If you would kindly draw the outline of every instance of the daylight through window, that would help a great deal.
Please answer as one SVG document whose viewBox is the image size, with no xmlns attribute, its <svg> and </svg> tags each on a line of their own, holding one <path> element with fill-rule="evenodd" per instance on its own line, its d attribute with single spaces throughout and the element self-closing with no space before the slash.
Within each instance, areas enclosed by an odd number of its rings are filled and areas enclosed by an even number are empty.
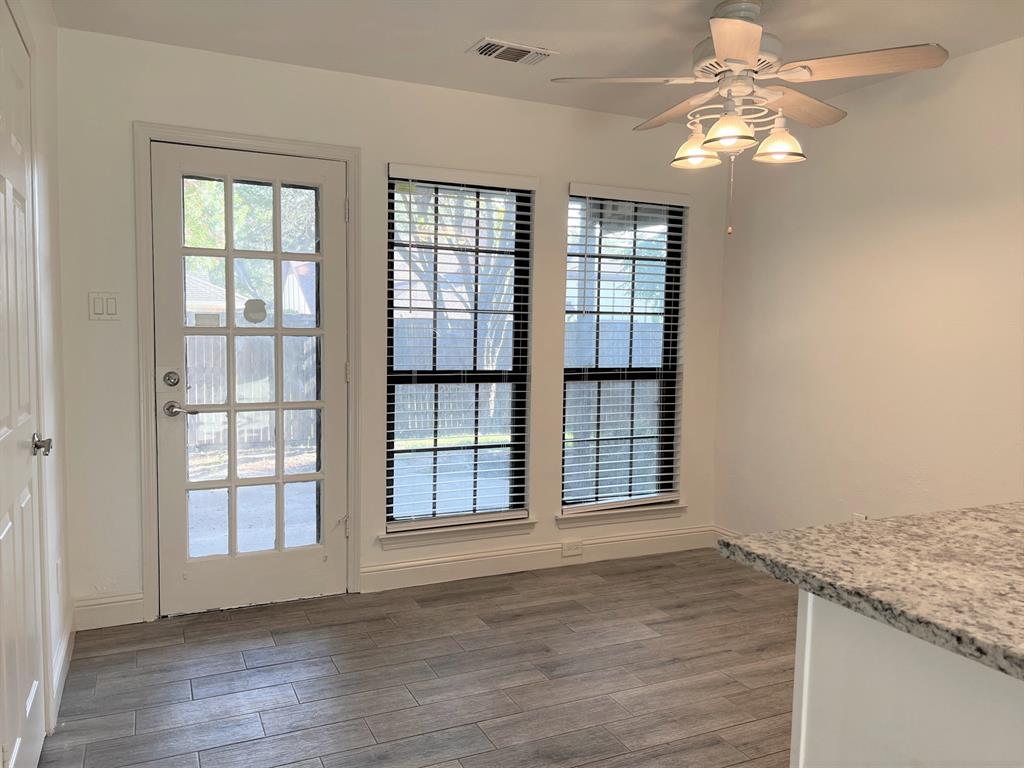
<svg viewBox="0 0 1024 768">
<path fill-rule="evenodd" d="M 532 215 L 532 191 L 443 184 L 392 178 L 389 183 L 389 266 L 388 299 L 387 516 L 389 524 L 524 510 L 526 501 L 525 474 L 529 269 Z"/>
<path fill-rule="evenodd" d="M 676 491 L 676 431 L 679 325 L 684 259 L 686 208 L 588 197 L 570 197 L 568 212 L 568 241 L 565 328 L 563 468 L 563 504 L 567 506 L 666 500 Z"/>
</svg>

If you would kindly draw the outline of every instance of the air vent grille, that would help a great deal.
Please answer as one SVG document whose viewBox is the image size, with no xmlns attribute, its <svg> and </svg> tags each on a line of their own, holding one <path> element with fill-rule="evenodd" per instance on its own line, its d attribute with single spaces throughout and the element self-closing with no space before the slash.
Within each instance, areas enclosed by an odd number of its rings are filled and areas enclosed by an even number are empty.
<svg viewBox="0 0 1024 768">
<path fill-rule="evenodd" d="M 514 43 L 488 38 L 483 38 L 468 49 L 466 53 L 472 53 L 480 56 L 519 64 L 534 65 L 556 54 L 556 51 L 522 44 Z"/>
</svg>

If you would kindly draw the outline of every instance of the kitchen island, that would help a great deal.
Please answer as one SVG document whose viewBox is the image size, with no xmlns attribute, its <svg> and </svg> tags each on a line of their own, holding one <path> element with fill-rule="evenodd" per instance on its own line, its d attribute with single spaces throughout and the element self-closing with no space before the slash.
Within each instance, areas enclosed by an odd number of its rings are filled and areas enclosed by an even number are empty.
<svg viewBox="0 0 1024 768">
<path fill-rule="evenodd" d="M 723 555 L 800 587 L 791 759 L 800 768 L 860 766 L 937 766 L 966 768 L 1024 766 L 1024 502 L 722 538 L 718 544 Z"/>
</svg>

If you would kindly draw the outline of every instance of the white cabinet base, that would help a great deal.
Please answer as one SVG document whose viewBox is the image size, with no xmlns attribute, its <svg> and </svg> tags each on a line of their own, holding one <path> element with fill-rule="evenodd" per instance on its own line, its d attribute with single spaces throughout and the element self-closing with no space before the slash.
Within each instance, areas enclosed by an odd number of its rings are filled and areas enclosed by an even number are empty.
<svg viewBox="0 0 1024 768">
<path fill-rule="evenodd" d="M 948 768 L 1019 768 L 1024 765 L 1024 682 L 938 647 L 835 604 L 800 591 L 791 766 L 795 768 L 906 768 L 922 766 Z"/>
</svg>

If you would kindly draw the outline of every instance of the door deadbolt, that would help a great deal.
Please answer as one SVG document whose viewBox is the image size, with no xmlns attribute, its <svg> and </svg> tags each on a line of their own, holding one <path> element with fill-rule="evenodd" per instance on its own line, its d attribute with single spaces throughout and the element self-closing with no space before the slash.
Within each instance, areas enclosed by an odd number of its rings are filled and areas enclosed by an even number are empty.
<svg viewBox="0 0 1024 768">
<path fill-rule="evenodd" d="M 172 370 L 166 372 L 163 376 L 163 381 L 167 386 L 176 387 L 181 381 L 179 373 Z"/>
</svg>

